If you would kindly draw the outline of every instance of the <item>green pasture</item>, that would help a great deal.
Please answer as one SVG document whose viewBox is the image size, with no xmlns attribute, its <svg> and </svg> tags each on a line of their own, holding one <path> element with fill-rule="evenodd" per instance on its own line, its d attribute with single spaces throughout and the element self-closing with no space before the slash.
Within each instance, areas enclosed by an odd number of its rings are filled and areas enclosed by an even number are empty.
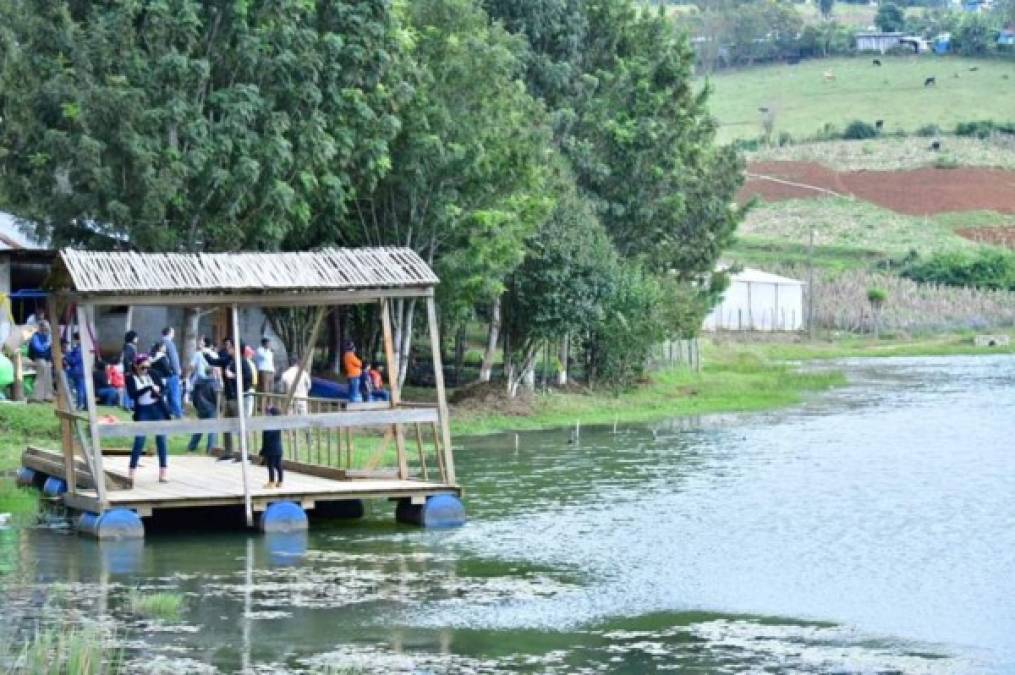
<svg viewBox="0 0 1015 675">
<path fill-rule="evenodd" d="M 851 58 L 807 60 L 795 65 L 781 64 L 721 72 L 707 78 L 715 90 L 709 102 L 712 113 L 720 121 L 719 140 L 723 142 L 758 137 L 762 132 L 760 107 L 770 108 L 775 114 L 774 136 L 786 131 L 798 140 L 815 136 L 828 122 L 841 129 L 856 118 L 871 123 L 878 119 L 884 120 L 884 133 L 900 131 L 911 133 L 926 125 L 933 124 L 950 131 L 958 122 L 984 119 L 1009 120 L 1015 117 L 1015 65 L 1012 61 L 975 59 L 924 54 L 919 56 L 880 57 L 883 67 L 872 66 L 873 55 Z M 937 86 L 925 87 L 924 80 L 932 76 L 936 78 Z M 823 76 L 827 71 L 836 78 L 830 82 Z"/>
</svg>

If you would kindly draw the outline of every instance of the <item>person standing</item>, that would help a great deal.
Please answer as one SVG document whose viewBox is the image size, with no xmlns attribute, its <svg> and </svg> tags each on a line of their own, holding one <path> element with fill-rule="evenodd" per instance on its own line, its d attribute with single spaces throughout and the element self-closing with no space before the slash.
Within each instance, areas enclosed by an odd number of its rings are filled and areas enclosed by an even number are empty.
<svg viewBox="0 0 1015 675">
<path fill-rule="evenodd" d="M 171 327 L 167 327 L 162 330 L 161 342 L 165 345 L 165 350 L 171 372 L 166 378 L 166 396 L 171 416 L 179 419 L 183 417 L 181 382 L 180 378 L 182 371 L 178 352 L 174 342 L 175 330 Z"/>
<path fill-rule="evenodd" d="M 37 325 L 37 329 L 29 342 L 28 353 L 29 359 L 33 361 L 36 373 L 34 389 L 30 400 L 36 402 L 52 402 L 54 398 L 53 388 L 52 359 L 52 338 L 49 321 L 40 320 Z"/>
<path fill-rule="evenodd" d="M 217 395 L 215 383 L 215 376 L 212 368 L 205 359 L 205 353 L 209 354 L 214 358 L 215 354 L 211 349 L 210 341 L 204 336 L 198 338 L 195 352 L 190 364 L 189 378 L 191 393 L 191 399 L 200 419 L 214 419 L 217 415 Z M 192 435 L 187 448 L 189 452 L 194 452 L 200 442 L 202 433 Z M 209 432 L 207 440 L 206 451 L 209 455 L 217 440 L 217 435 Z"/>
<path fill-rule="evenodd" d="M 256 350 L 255 359 L 255 363 L 258 374 L 258 391 L 265 393 L 271 393 L 273 390 L 275 373 L 274 360 L 274 354 L 270 347 L 270 342 L 269 338 L 265 337 L 261 340 L 260 347 Z"/>
<path fill-rule="evenodd" d="M 124 398 L 122 406 L 125 410 L 133 410 L 133 401 L 126 386 L 126 380 L 130 378 L 134 370 L 134 365 L 138 352 L 139 337 L 136 331 L 129 330 L 125 333 L 124 340 L 124 345 L 121 357 L 121 371 L 123 374 L 125 383 L 124 394 Z"/>
<path fill-rule="evenodd" d="M 244 383 L 250 382 L 253 376 L 253 372 L 247 359 L 242 357 L 242 350 L 245 345 L 240 344 L 240 355 L 230 339 L 224 345 L 225 357 L 221 353 L 217 358 L 209 352 L 204 352 L 204 358 L 209 365 L 222 368 L 224 383 L 225 405 L 225 417 L 236 418 L 239 414 L 239 407 L 242 403 L 242 392 L 238 391 L 237 372 L 238 367 Z M 232 433 L 226 433 L 224 439 L 224 454 L 219 461 L 232 458 Z"/>
<path fill-rule="evenodd" d="M 281 430 L 263 430 L 262 435 L 262 447 L 259 454 L 264 458 L 268 471 L 268 482 L 264 485 L 265 489 L 281 488 L 283 480 L 283 468 L 282 464 L 283 454 L 282 434 Z M 267 411 L 270 416 L 280 416 L 280 410 L 275 406 L 270 406 Z"/>
<path fill-rule="evenodd" d="M 355 345 L 350 340 L 345 343 L 345 351 L 342 358 L 344 369 L 347 377 L 348 387 L 348 400 L 351 402 L 361 402 L 363 398 L 361 389 L 363 385 L 362 377 L 363 375 L 363 364 L 356 354 Z"/>
<path fill-rule="evenodd" d="M 167 419 L 163 398 L 164 390 L 149 373 L 150 358 L 143 354 L 135 358 L 135 363 L 131 376 L 127 378 L 127 388 L 134 403 L 134 421 L 157 421 Z M 156 435 L 156 445 L 159 463 L 159 483 L 167 483 L 167 450 L 166 435 Z M 132 481 L 147 439 L 145 436 L 135 436 L 130 459 L 129 475 Z"/>
<path fill-rule="evenodd" d="M 87 398 L 85 382 L 84 364 L 79 335 L 75 332 L 69 350 L 65 339 L 60 342 L 65 351 L 63 358 L 63 366 L 70 388 L 74 390 L 76 410 L 81 411 L 87 409 Z"/>
</svg>

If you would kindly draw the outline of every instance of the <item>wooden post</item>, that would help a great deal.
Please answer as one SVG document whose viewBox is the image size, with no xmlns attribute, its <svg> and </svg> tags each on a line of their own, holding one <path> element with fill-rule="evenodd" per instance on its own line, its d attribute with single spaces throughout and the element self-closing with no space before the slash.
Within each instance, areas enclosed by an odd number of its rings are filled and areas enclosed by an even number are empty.
<svg viewBox="0 0 1015 675">
<path fill-rule="evenodd" d="M 89 421 L 91 462 L 99 505 L 100 513 L 104 511 L 106 503 L 105 478 L 99 433 L 97 422 L 97 410 L 92 375 L 96 347 L 94 343 L 91 322 L 92 306 L 79 303 L 77 307 L 77 318 L 81 353 L 83 365 L 87 412 Z"/>
<path fill-rule="evenodd" d="M 68 383 L 62 367 L 63 355 L 60 340 L 58 305 L 55 297 L 51 293 L 47 299 L 47 313 L 51 319 L 51 332 L 53 363 L 54 385 L 59 383 L 60 389 L 55 398 L 56 407 L 57 411 L 71 412 L 73 406 L 68 407 L 68 402 L 72 400 L 69 396 Z M 63 448 L 64 472 L 68 493 L 72 495 L 76 493 L 76 475 L 74 453 L 74 443 L 69 421 L 64 417 L 60 415 L 61 439 Z M 41 374 L 36 374 L 36 387 Z M 55 376 L 59 373 L 60 377 Z"/>
<path fill-rule="evenodd" d="M 434 297 L 430 296 L 426 300 L 428 321 L 436 387 L 438 400 L 438 412 L 441 431 L 444 461 L 447 483 L 454 485 L 456 481 L 451 444 L 449 417 L 440 351 L 439 330 Z"/>
<path fill-rule="evenodd" d="M 296 386 L 309 365 L 312 367 L 312 361 L 313 351 L 322 319 L 327 312 L 327 308 L 323 306 L 319 308 L 313 324 L 310 336 L 302 358 L 301 358 L 297 374 L 287 394 L 283 411 L 287 414 L 291 407 L 295 393 Z"/>
<path fill-rule="evenodd" d="M 380 304 L 380 310 L 382 322 L 383 339 L 388 375 L 388 382 L 390 391 L 389 402 L 391 408 L 396 408 L 400 402 L 400 395 L 396 371 L 398 370 L 394 362 L 394 351 L 390 312 L 390 303 L 384 298 Z M 399 479 L 406 480 L 409 476 L 404 436 L 401 424 L 395 424 L 394 427 L 397 456 Z"/>
<path fill-rule="evenodd" d="M 241 455 L 241 471 L 243 486 L 246 521 L 248 527 L 253 527 L 254 523 L 250 487 L 248 477 L 248 461 L 245 404 L 245 384 L 243 380 L 243 364 L 244 356 L 242 352 L 237 304 L 232 304 L 231 309 L 233 332 L 234 360 L 237 391 L 237 413 L 239 424 L 239 440 Z"/>
<path fill-rule="evenodd" d="M 24 365 L 21 350 L 19 349 L 13 353 L 13 362 L 15 373 L 15 377 L 13 385 L 13 399 L 16 401 L 23 401 L 25 397 L 23 389 L 24 375 Z"/>
</svg>

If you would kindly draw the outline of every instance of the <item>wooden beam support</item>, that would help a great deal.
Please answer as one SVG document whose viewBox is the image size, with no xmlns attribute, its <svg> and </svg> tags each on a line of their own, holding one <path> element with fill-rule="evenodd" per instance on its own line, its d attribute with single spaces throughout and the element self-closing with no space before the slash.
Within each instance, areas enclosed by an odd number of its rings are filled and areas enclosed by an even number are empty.
<svg viewBox="0 0 1015 675">
<path fill-rule="evenodd" d="M 449 417 L 441 356 L 440 342 L 435 303 L 433 297 L 428 297 L 426 301 L 428 321 L 435 380 L 438 402 L 438 413 L 441 432 L 445 474 L 446 480 L 449 484 L 455 484 L 456 480 L 451 443 Z"/>
<path fill-rule="evenodd" d="M 243 365 L 245 357 L 242 351 L 238 313 L 238 306 L 234 303 L 231 308 L 233 335 L 235 375 L 236 379 L 237 417 L 241 458 L 241 472 L 243 487 L 246 521 L 247 527 L 253 527 L 254 523 L 247 463 L 248 457 L 247 448 L 245 398 L 245 384 L 243 380 Z"/>
<path fill-rule="evenodd" d="M 74 408 L 72 396 L 70 396 L 69 385 L 62 366 L 63 356 L 60 340 L 59 315 L 60 304 L 55 296 L 51 295 L 47 299 L 47 313 L 50 318 L 53 362 L 52 370 L 54 379 L 54 385 L 59 384 L 59 390 L 55 395 L 56 413 L 70 413 Z M 71 432 L 72 422 L 60 417 L 62 447 L 65 479 L 67 483 L 68 493 L 73 494 L 76 490 L 76 485 L 74 451 L 74 440 Z M 41 374 L 36 373 L 36 387 Z"/>
<path fill-rule="evenodd" d="M 436 408 L 399 408 L 390 410 L 344 411 L 309 415 L 271 416 L 258 416 L 246 420 L 245 429 L 249 432 L 280 429 L 287 430 L 326 428 L 345 428 L 369 426 L 386 426 L 394 424 L 432 423 L 440 419 Z M 240 429 L 237 418 L 215 418 L 211 419 L 189 419 L 142 422 L 124 422 L 97 425 L 101 438 L 132 437 L 138 435 L 151 435 L 156 434 L 181 435 L 231 432 L 238 433 Z"/>
<path fill-rule="evenodd" d="M 306 345 L 298 369 L 297 374 L 292 383 L 286 397 L 285 403 L 282 409 L 284 414 L 291 410 L 296 388 L 303 375 L 307 370 L 308 366 L 312 367 L 313 352 L 322 320 L 327 312 L 327 308 L 323 306 L 318 309 L 307 344 Z"/>
<path fill-rule="evenodd" d="M 431 297 L 434 293 L 432 287 L 411 287 L 407 288 L 338 290 L 323 292 L 295 293 L 216 293 L 115 294 L 65 294 L 95 306 L 215 306 L 226 302 L 240 306 L 277 307 L 314 307 L 372 303 L 384 298 Z"/>
<path fill-rule="evenodd" d="M 400 394 L 397 374 L 399 367 L 394 361 L 393 337 L 390 314 L 390 302 L 385 299 L 380 302 L 380 310 L 382 322 L 383 340 L 388 376 L 390 408 L 395 409 L 400 404 Z M 401 425 L 396 423 L 393 427 L 395 438 L 399 478 L 406 480 L 409 476 L 404 433 Z"/>
<path fill-rule="evenodd" d="M 95 358 L 96 346 L 93 339 L 93 328 L 91 306 L 79 304 L 77 308 L 77 317 L 81 355 L 83 364 L 87 411 L 89 424 L 90 440 L 91 465 L 94 476 L 104 476 L 104 472 L 100 438 L 97 421 L 97 409 L 92 374 Z M 97 480 L 96 487 L 100 508 L 104 510 L 106 502 L 105 481 Z"/>
</svg>

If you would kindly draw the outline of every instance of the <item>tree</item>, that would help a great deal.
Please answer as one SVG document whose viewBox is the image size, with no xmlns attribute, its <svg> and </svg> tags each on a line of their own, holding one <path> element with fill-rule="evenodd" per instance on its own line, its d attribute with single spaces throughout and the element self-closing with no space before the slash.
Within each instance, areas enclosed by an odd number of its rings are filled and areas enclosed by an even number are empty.
<svg viewBox="0 0 1015 675">
<path fill-rule="evenodd" d="M 12 207 L 55 245 L 112 245 L 147 251 L 273 249 L 292 231 L 306 227 L 317 208 L 343 213 L 353 185 L 380 174 L 397 121 L 390 111 L 389 62 L 393 59 L 392 20 L 385 0 L 303 3 L 260 0 L 170 0 L 158 3 L 91 3 L 65 0 L 4 3 L 11 39 L 1 75 L 0 183 Z"/>
<path fill-rule="evenodd" d="M 990 18 L 986 15 L 978 13 L 965 13 L 959 22 L 953 37 L 955 50 L 962 55 L 971 56 L 984 56 L 994 49 L 996 42 L 996 30 Z"/>
<path fill-rule="evenodd" d="M 830 19 L 833 13 L 834 8 L 835 0 L 819 0 L 818 4 L 820 12 L 823 18 Z"/>
<path fill-rule="evenodd" d="M 875 340 L 879 338 L 880 326 L 880 317 L 882 308 L 887 298 L 887 292 L 883 289 L 877 287 L 873 287 L 867 290 L 867 298 L 871 307 Z"/>
<path fill-rule="evenodd" d="M 505 277 L 523 261 L 523 242 L 553 207 L 543 188 L 549 140 L 542 107 L 528 93 L 522 80 L 524 43 L 490 21 L 472 0 L 421 0 L 402 5 L 406 60 L 399 66 L 411 88 L 399 110 L 401 128 L 391 143 L 390 171 L 374 187 L 362 189 L 354 204 L 354 216 L 334 229 L 329 219 L 320 222 L 312 241 L 333 240 L 346 245 L 397 245 L 411 247 L 435 267 L 442 281 L 438 289 L 444 322 L 454 324 L 479 302 L 488 302 L 501 293 Z M 401 381 L 405 380 L 413 332 L 414 301 L 394 302 L 395 351 Z"/>
<path fill-rule="evenodd" d="M 881 32 L 896 32 L 904 30 L 905 26 L 905 17 L 903 9 L 894 3 L 882 1 L 875 16 L 875 23 Z"/>
</svg>

